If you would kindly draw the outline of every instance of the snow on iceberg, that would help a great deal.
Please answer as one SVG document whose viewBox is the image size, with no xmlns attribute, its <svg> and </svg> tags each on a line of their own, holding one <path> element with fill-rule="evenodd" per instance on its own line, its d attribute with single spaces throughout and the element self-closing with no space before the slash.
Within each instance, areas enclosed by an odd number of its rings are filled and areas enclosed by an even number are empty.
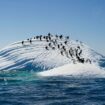
<svg viewBox="0 0 105 105">
<path fill-rule="evenodd" d="M 92 61 L 89 63 L 93 63 L 98 65 L 103 56 L 97 53 L 81 41 L 75 41 L 68 37 L 67 37 L 60 35 L 55 35 L 47 34 L 49 35 L 42 36 L 42 35 L 31 38 L 23 41 L 16 42 L 0 50 L 0 70 L 33 70 L 31 69 L 38 71 L 46 70 L 56 68 L 54 67 L 59 67 L 68 64 L 74 64 L 78 63 L 79 59 L 83 59 L 82 58 L 86 61 L 87 59 Z M 79 51 L 79 56 L 77 56 L 76 51 Z M 83 63 L 85 63 L 84 61 Z"/>
</svg>

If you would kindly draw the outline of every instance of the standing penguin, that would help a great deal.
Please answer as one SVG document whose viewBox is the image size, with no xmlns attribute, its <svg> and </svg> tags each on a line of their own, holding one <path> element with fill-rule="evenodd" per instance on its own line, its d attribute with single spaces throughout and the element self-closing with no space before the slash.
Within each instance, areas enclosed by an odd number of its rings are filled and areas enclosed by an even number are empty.
<svg viewBox="0 0 105 105">
<path fill-rule="evenodd" d="M 73 58 L 73 56 L 71 52 L 71 50 L 69 50 L 69 53 L 72 58 Z"/>
<path fill-rule="evenodd" d="M 32 44 L 32 40 L 30 39 L 29 43 L 30 41 L 30 44 Z"/>
<path fill-rule="evenodd" d="M 23 44 L 21 45 L 24 45 L 24 41 L 20 42 Z"/>
<path fill-rule="evenodd" d="M 52 47 L 53 50 L 55 50 L 55 47 Z"/>
<path fill-rule="evenodd" d="M 79 54 L 78 52 L 79 56 L 82 54 L 82 50 L 80 50 Z"/>
<path fill-rule="evenodd" d="M 57 40 L 58 36 L 58 35 L 56 34 L 55 36 Z"/>
<path fill-rule="evenodd" d="M 47 44 L 50 46 L 48 47 L 51 47 L 51 43 Z"/>
<path fill-rule="evenodd" d="M 63 37 L 63 35 L 60 35 L 59 38 L 62 39 Z"/>
<path fill-rule="evenodd" d="M 67 41 L 63 42 L 67 45 Z"/>
<path fill-rule="evenodd" d="M 67 36 L 66 39 L 69 39 L 69 36 Z"/>
<path fill-rule="evenodd" d="M 59 52 L 62 54 L 60 55 L 63 55 L 63 51 Z"/>
<path fill-rule="evenodd" d="M 59 50 L 60 46 L 58 43 L 58 48 Z"/>
<path fill-rule="evenodd" d="M 42 35 L 39 36 L 40 40 L 41 42 L 42 40 Z"/>
<path fill-rule="evenodd" d="M 47 45 L 45 48 L 47 50 L 49 50 Z"/>
<path fill-rule="evenodd" d="M 51 33 L 48 33 L 48 37 L 52 36 L 51 35 Z"/>
</svg>

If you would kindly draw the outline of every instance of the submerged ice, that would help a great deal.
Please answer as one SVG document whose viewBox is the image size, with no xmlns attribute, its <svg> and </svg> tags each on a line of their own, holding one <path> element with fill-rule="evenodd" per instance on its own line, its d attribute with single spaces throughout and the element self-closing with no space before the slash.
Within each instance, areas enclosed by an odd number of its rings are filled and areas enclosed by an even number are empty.
<svg viewBox="0 0 105 105">
<path fill-rule="evenodd" d="M 104 60 L 105 60 L 105 57 L 97 53 L 92 49 L 82 42 L 77 40 L 75 41 L 68 37 L 61 35 L 53 35 L 49 33 L 48 35 L 43 35 L 45 36 L 40 35 L 29 39 L 17 42 L 14 43 L 0 50 L 0 70 L 29 70 L 40 71 L 44 70 L 53 69 L 61 66 L 68 65 L 68 64 L 71 65 L 71 64 L 75 66 L 79 64 L 85 65 L 89 64 L 90 65 L 98 65 L 96 66 L 102 65 Z M 69 67 L 70 69 L 70 66 Z"/>
</svg>

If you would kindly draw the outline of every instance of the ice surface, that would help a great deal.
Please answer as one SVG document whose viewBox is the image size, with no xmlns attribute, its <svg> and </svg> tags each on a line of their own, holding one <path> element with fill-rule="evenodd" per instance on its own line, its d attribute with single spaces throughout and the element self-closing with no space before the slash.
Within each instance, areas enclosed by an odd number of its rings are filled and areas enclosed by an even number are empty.
<svg viewBox="0 0 105 105">
<path fill-rule="evenodd" d="M 16 42 L 0 50 L 0 70 L 6 70 L 21 69 L 25 68 L 26 69 L 34 69 L 36 66 L 44 68 L 51 69 L 53 68 L 62 66 L 66 64 L 73 64 L 72 58 L 70 56 L 66 57 L 68 56 L 64 53 L 64 55 L 61 55 L 61 53 L 59 49 L 55 45 L 55 50 L 54 50 L 51 48 L 48 49 L 50 50 L 46 50 L 45 47 L 46 45 L 47 47 L 49 42 L 48 42 L 44 39 L 43 38 L 41 42 L 39 39 L 36 39 L 32 38 L 32 45 L 28 40 L 24 40 L 24 45 L 22 45 L 21 41 Z M 78 45 L 82 50 L 83 51 L 81 57 L 87 59 L 91 59 L 92 63 L 93 63 L 97 64 L 98 62 L 102 57 L 100 54 L 98 54 L 93 50 L 85 44 L 84 43 L 79 41 L 75 41 L 71 39 L 68 40 L 68 44 L 66 45 L 64 43 L 64 41 L 67 39 L 63 37 L 62 39 L 57 38 L 57 44 L 61 44 L 61 43 L 66 46 L 66 51 L 68 51 L 70 48 L 71 46 L 75 51 L 75 47 L 76 49 Z M 54 35 L 52 38 L 54 40 L 56 39 Z M 75 56 L 73 59 L 76 61 L 76 60 Z"/>
</svg>

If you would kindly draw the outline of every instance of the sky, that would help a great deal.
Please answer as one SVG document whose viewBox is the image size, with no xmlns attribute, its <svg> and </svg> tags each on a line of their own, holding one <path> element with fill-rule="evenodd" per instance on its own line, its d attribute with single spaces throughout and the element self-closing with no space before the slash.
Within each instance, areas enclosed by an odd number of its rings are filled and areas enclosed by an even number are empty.
<svg viewBox="0 0 105 105">
<path fill-rule="evenodd" d="M 104 55 L 105 55 L 105 0 L 0 0 L 0 48 L 2 48 L 7 45 L 17 41 L 23 40 L 34 36 L 37 35 L 44 35 L 48 33 L 49 32 L 53 34 L 58 34 L 69 35 L 71 39 L 78 40 L 79 40 L 85 43 L 98 52 Z"/>
</svg>

